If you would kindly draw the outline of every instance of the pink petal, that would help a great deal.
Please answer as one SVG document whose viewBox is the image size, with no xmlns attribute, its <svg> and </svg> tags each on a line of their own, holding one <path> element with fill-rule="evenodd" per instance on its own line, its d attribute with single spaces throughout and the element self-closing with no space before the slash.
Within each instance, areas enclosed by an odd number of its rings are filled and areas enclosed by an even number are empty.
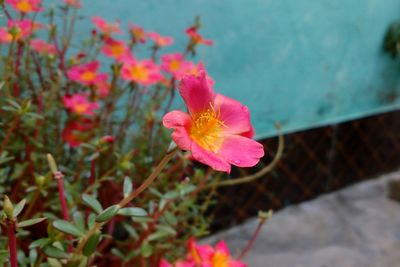
<svg viewBox="0 0 400 267">
<path fill-rule="evenodd" d="M 227 161 L 232 164 L 241 167 L 251 167 L 257 164 L 260 158 L 264 156 L 264 150 L 263 145 L 259 143 L 252 139 L 237 135 L 233 135 L 231 136 L 227 136 L 222 145 L 218 153 L 221 156 Z"/>
<path fill-rule="evenodd" d="M 225 242 L 226 241 L 222 240 L 218 242 L 215 247 L 216 250 L 228 255 L 230 254 L 229 251 L 228 247 Z"/>
<path fill-rule="evenodd" d="M 208 84 L 205 72 L 200 72 L 198 76 L 190 75 L 192 76 L 185 76 L 182 80 L 180 84 L 179 89 L 180 93 L 186 104 L 190 113 L 193 114 L 197 112 L 203 111 L 209 108 L 212 103 L 214 102 L 215 94 L 211 88 Z"/>
<path fill-rule="evenodd" d="M 202 148 L 194 142 L 192 142 L 192 144 L 191 149 L 193 158 L 198 161 L 209 166 L 215 170 L 230 173 L 231 167 L 230 165 L 224 158 L 220 157 L 214 153 L 209 151 L 207 151 Z"/>
<path fill-rule="evenodd" d="M 162 259 L 159 264 L 159 267 L 172 267 L 172 265 L 168 262 L 166 260 Z"/>
<path fill-rule="evenodd" d="M 188 114 L 181 111 L 173 111 L 166 114 L 163 118 L 163 125 L 167 128 L 174 129 L 172 136 L 172 138 L 179 147 L 184 150 L 190 150 L 191 148 L 192 141 L 187 131 L 189 129 L 191 122 L 191 118 Z"/>
<path fill-rule="evenodd" d="M 215 98 L 214 105 L 215 111 L 219 114 L 219 118 L 226 126 L 225 132 L 231 134 L 239 134 L 249 132 L 252 128 L 250 120 L 250 114 L 248 108 L 239 102 L 228 97 L 224 96 L 218 93 Z"/>
</svg>

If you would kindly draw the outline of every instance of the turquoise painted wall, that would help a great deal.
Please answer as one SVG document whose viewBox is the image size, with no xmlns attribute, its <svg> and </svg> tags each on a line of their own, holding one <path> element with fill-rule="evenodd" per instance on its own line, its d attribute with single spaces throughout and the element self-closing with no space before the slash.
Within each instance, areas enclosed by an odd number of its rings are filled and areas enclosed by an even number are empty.
<svg viewBox="0 0 400 267">
<path fill-rule="evenodd" d="M 120 19 L 126 26 L 129 20 L 147 28 L 177 38 L 176 45 L 180 48 L 184 46 L 185 38 L 182 32 L 193 20 L 196 15 L 200 15 L 203 23 L 202 33 L 215 41 L 215 46 L 199 50 L 199 59 L 204 60 L 209 71 L 216 81 L 216 90 L 241 101 L 250 107 L 257 134 L 261 137 L 274 135 L 273 122 L 280 122 L 285 132 L 293 131 L 347 120 L 400 107 L 400 98 L 396 97 L 399 92 L 399 65 L 381 52 L 383 35 L 391 22 L 400 18 L 400 0 L 394 0 L 138 0 L 87 0 L 83 2 L 85 15 L 101 15 L 110 20 Z M 82 30 L 90 26 L 82 24 Z"/>
</svg>

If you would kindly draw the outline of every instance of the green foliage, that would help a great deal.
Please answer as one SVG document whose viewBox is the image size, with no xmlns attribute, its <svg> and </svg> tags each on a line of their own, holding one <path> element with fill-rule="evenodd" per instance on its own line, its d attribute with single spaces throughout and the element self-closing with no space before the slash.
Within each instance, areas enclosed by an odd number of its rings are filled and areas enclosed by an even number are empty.
<svg viewBox="0 0 400 267">
<path fill-rule="evenodd" d="M 153 183 L 137 197 L 126 203 L 124 207 L 117 205 L 122 199 L 135 193 L 168 151 L 176 148 L 170 137 L 170 132 L 164 129 L 161 122 L 163 116 L 173 105 L 178 82 L 176 78 L 166 73 L 164 79 L 151 86 L 144 85 L 134 81 L 126 81 L 121 78 L 121 61 L 107 60 L 100 54 L 107 41 L 106 35 L 97 29 L 96 34 L 88 34 L 82 43 L 71 33 L 80 19 L 77 9 L 63 4 L 60 9 L 43 4 L 45 11 L 37 14 L 25 14 L 24 18 L 41 21 L 43 27 L 25 38 L 4 44 L 0 61 L 0 194 L 13 197 L 2 202 L 3 224 L 14 223 L 17 229 L 19 266 L 65 266 L 66 262 L 72 266 L 96 265 L 99 261 L 119 258 L 118 264 L 124 263 L 128 266 L 138 266 L 143 257 L 151 263 L 163 256 L 174 258 L 182 255 L 186 240 L 191 236 L 202 236 L 208 233 L 210 219 L 205 216 L 206 211 L 213 202 L 208 199 L 213 195 L 205 190 L 207 181 L 214 181 L 219 177 L 206 170 L 196 171 L 184 152 L 178 151 L 173 159 L 166 165 Z M 102 66 L 97 72 L 108 71 L 107 94 L 103 96 L 94 84 L 85 85 L 69 78 L 68 71 L 75 66 L 84 64 L 98 60 Z M 79 114 L 66 107 L 63 98 L 79 93 L 87 94 L 89 102 L 96 102 L 98 106 L 93 115 Z M 158 64 L 164 52 L 161 47 L 141 43 L 133 35 L 125 42 L 131 51 L 151 51 L 146 55 Z M 59 46 L 54 54 L 37 51 L 31 46 L 31 41 L 40 37 L 50 44 Z M 180 50 L 188 62 L 195 53 L 195 44 L 189 39 L 186 47 L 173 47 Z M 0 251 L 0 265 L 4 265 L 7 257 L 6 251 Z M 7 248 L 7 238 L 1 238 L 0 245 Z M 83 239 L 85 243 L 79 253 L 75 253 Z"/>
</svg>

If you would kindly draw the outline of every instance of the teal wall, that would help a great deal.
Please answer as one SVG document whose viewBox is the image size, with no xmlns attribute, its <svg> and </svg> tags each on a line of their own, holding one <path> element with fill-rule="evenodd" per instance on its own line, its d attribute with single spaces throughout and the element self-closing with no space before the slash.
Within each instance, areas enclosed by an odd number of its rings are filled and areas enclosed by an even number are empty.
<svg viewBox="0 0 400 267">
<path fill-rule="evenodd" d="M 200 50 L 199 59 L 203 59 L 209 71 L 216 81 L 216 90 L 241 101 L 250 107 L 254 124 L 259 138 L 274 135 L 273 122 L 280 122 L 285 132 L 293 131 L 346 120 L 397 108 L 400 104 L 400 99 L 396 97 L 399 90 L 399 65 L 381 52 L 382 40 L 388 26 L 391 22 L 400 18 L 400 0 L 95 0 L 83 1 L 85 15 L 100 15 L 110 20 L 120 19 L 125 26 L 129 20 L 146 28 L 177 38 L 175 49 L 182 48 L 185 42 L 183 31 L 193 20 L 196 15 L 200 15 L 203 23 L 202 33 L 215 41 L 215 45 Z M 82 30 L 90 26 L 82 24 Z"/>
</svg>

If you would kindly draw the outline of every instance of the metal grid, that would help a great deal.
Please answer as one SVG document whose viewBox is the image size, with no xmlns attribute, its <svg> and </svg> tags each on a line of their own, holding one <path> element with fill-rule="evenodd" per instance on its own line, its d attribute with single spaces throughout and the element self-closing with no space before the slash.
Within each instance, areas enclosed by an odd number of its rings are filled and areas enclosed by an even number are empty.
<svg viewBox="0 0 400 267">
<path fill-rule="evenodd" d="M 272 172 L 257 181 L 239 186 L 227 187 L 218 189 L 218 205 L 212 208 L 213 223 L 212 227 L 214 231 L 235 225 L 257 214 L 258 210 L 278 210 L 289 205 L 312 199 L 318 196 L 396 169 L 400 166 L 400 110 L 348 122 L 285 135 L 285 151 L 280 161 Z M 270 138 L 262 141 L 266 148 L 267 155 L 263 160 L 266 165 L 271 161 L 278 144 L 278 138 Z M 248 172 L 254 172 L 258 168 L 253 168 Z"/>
</svg>

